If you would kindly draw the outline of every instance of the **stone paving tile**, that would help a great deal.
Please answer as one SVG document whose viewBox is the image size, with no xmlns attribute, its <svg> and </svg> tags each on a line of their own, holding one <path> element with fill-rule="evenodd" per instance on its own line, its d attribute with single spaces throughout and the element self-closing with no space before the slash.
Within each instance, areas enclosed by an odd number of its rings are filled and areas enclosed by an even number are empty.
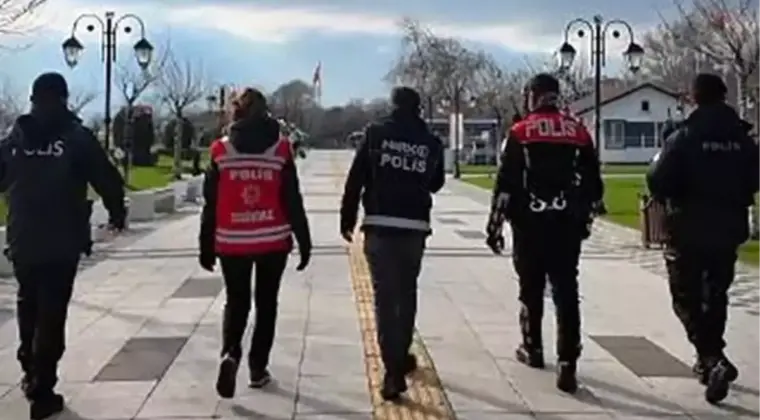
<svg viewBox="0 0 760 420">
<path fill-rule="evenodd" d="M 68 404 L 68 410 L 86 419 L 130 419 L 135 417 L 156 384 L 155 380 L 147 382 L 125 382 L 91 383 L 84 384 L 78 393 Z"/>
<path fill-rule="evenodd" d="M 363 374 L 353 375 L 341 372 L 328 376 L 302 376 L 300 379 L 296 412 L 300 414 L 360 414 L 370 412 L 370 401 L 367 391 L 367 377 Z"/>
<path fill-rule="evenodd" d="M 103 368 L 94 378 L 94 382 L 117 381 L 140 381 L 159 380 L 164 374 L 184 345 L 188 337 L 140 337 L 129 339 L 119 351 Z"/>
</svg>

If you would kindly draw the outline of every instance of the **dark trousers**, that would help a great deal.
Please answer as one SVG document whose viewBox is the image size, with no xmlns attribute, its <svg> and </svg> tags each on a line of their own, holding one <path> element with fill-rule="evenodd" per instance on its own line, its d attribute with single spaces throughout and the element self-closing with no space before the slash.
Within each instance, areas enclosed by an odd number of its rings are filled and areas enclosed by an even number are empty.
<svg viewBox="0 0 760 420">
<path fill-rule="evenodd" d="M 403 368 L 403 364 L 412 344 L 417 308 L 417 284 L 425 247 L 426 235 L 413 233 L 407 234 L 381 234 L 369 232 L 365 236 L 364 250 L 368 263 L 373 285 L 377 336 L 381 355 L 386 371 L 390 374 L 400 374 Z"/>
<path fill-rule="evenodd" d="M 57 367 L 65 349 L 65 334 L 68 306 L 72 295 L 74 281 L 78 266 L 78 260 L 64 262 L 35 264 L 13 264 L 14 274 L 18 282 L 17 303 L 17 317 L 20 340 L 17 357 L 25 374 L 32 385 L 32 395 L 43 396 L 52 392 L 57 382 Z"/>
<path fill-rule="evenodd" d="M 253 370 L 263 370 L 268 366 L 270 353 L 273 345 L 276 326 L 279 290 L 283 273 L 287 264 L 288 253 L 273 253 L 257 256 L 224 256 L 220 258 L 226 293 L 226 301 L 223 318 L 223 334 L 222 355 L 228 355 L 238 360 L 242 357 L 242 340 L 248 321 L 251 304 L 253 268 L 255 264 L 255 287 L 253 296 L 256 312 L 254 329 L 249 356 L 249 368 Z"/>
<path fill-rule="evenodd" d="M 723 337 L 726 327 L 728 304 L 728 291 L 734 279 L 737 254 L 736 249 L 702 251 L 672 248 L 665 251 L 665 257 L 674 312 L 684 326 L 688 338 L 701 357 L 720 356 L 725 346 Z"/>
<path fill-rule="evenodd" d="M 557 355 L 559 361 L 574 361 L 580 356 L 581 344 L 580 330 L 581 326 L 579 302 L 578 265 L 581 248 L 581 235 L 577 233 L 537 226 L 531 229 L 522 228 L 513 226 L 513 264 L 519 278 L 520 322 L 524 345 L 529 349 L 542 349 L 542 321 L 544 309 L 544 297 L 547 279 L 551 285 L 552 296 L 556 311 L 557 335 Z"/>
</svg>

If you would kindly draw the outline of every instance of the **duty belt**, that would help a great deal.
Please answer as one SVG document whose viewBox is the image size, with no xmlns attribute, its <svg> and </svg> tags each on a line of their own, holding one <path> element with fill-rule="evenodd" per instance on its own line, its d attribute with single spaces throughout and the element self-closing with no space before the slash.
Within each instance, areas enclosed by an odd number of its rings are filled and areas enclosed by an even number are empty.
<svg viewBox="0 0 760 420">
<path fill-rule="evenodd" d="M 525 165 L 523 171 L 523 188 L 528 192 L 530 199 L 528 207 L 531 212 L 538 213 L 542 213 L 548 211 L 564 211 L 568 205 L 564 190 L 559 192 L 560 193 L 547 201 L 535 195 L 529 186 L 528 179 L 528 173 L 531 167 L 529 154 L 527 148 L 523 146 L 523 152 L 525 160 Z M 581 176 L 577 169 L 577 162 L 580 150 L 576 150 L 573 161 L 574 179 L 572 183 L 572 188 L 580 186 Z"/>
</svg>

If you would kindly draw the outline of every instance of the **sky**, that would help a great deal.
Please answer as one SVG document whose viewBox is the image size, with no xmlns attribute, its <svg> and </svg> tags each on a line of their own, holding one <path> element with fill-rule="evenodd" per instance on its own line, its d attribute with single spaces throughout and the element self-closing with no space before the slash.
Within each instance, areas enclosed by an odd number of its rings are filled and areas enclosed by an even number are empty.
<svg viewBox="0 0 760 420">
<path fill-rule="evenodd" d="M 36 75 L 44 71 L 59 71 L 68 79 L 73 94 L 98 91 L 100 96 L 85 111 L 102 110 L 104 77 L 100 53 L 99 25 L 93 20 L 83 20 L 75 34 L 85 47 L 81 62 L 73 70 L 67 67 L 62 57 L 61 42 L 71 34 L 73 21 L 82 13 L 95 13 L 101 16 L 109 9 L 118 17 L 131 12 L 144 20 L 147 39 L 158 48 L 170 44 L 175 55 L 202 69 L 210 89 L 221 84 L 254 85 L 269 91 L 296 77 L 310 82 L 317 62 L 322 62 L 323 105 L 337 105 L 352 99 L 368 99 L 387 96 L 390 86 L 382 79 L 400 52 L 401 40 L 397 24 L 404 16 L 418 19 L 438 34 L 460 38 L 470 47 L 487 51 L 507 67 L 518 68 L 529 62 L 543 62 L 562 43 L 565 24 L 576 17 L 590 18 L 597 13 L 608 19 L 623 18 L 632 25 L 636 34 L 652 29 L 661 21 L 659 13 L 672 14 L 672 0 L 611 1 L 607 0 L 222 0 L 106 0 L 51 0 L 24 26 L 33 25 L 33 30 L 22 38 L 10 37 L 0 38 L 3 48 L 0 52 L 3 62 L 3 89 L 21 98 L 27 98 L 29 85 Z M 134 27 L 132 34 L 118 33 L 118 65 L 137 69 L 131 46 L 139 39 L 139 25 L 126 18 L 120 25 Z M 628 41 L 610 41 L 607 49 L 614 65 Z M 588 40 L 570 39 L 579 50 L 587 50 Z M 88 33 L 86 28 L 89 23 L 96 23 L 97 32 Z M 114 92 L 114 106 L 118 106 L 120 93 Z"/>
</svg>

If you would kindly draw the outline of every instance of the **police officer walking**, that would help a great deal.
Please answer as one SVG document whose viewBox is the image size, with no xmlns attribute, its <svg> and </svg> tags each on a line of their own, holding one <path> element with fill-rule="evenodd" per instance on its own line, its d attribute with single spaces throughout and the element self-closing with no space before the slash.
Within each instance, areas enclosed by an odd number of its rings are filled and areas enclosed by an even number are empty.
<svg viewBox="0 0 760 420">
<path fill-rule="evenodd" d="M 728 291 L 734 279 L 738 247 L 749 238 L 748 210 L 754 201 L 753 197 L 758 191 L 758 174 L 760 170 L 758 145 L 748 135 L 750 125 L 739 118 L 735 110 L 725 103 L 727 89 L 721 77 L 710 74 L 700 74 L 694 79 L 692 95 L 697 107 L 681 125 L 668 137 L 658 158 L 652 163 L 647 179 L 648 187 L 654 199 L 666 204 L 668 238 L 665 254 L 674 311 L 684 326 L 687 336 L 697 353 L 694 371 L 706 386 L 705 397 L 709 403 L 718 403 L 727 396 L 730 383 L 738 378 L 738 370 L 724 354 L 725 343 L 723 338 L 727 319 Z"/>
<path fill-rule="evenodd" d="M 548 74 L 539 74 L 532 78 L 526 90 L 527 115 L 510 129 L 504 148 L 493 194 L 492 207 L 487 227 L 487 244 L 497 254 L 503 251 L 502 225 L 505 220 L 510 221 L 513 237 L 513 264 L 519 278 L 520 322 L 523 341 L 516 351 L 518 361 L 535 368 L 545 367 L 541 326 L 544 307 L 544 291 L 548 277 L 557 314 L 558 389 L 571 393 L 577 391 L 576 362 L 581 352 L 580 318 L 578 284 L 578 266 L 582 240 L 589 236 L 592 207 L 603 198 L 603 188 L 599 164 L 590 135 L 580 122 L 562 113 L 558 106 L 560 85 L 556 78 Z"/>
<path fill-rule="evenodd" d="M 412 342 L 417 306 L 417 283 L 427 236 L 432 232 L 430 225 L 431 195 L 442 188 L 445 180 L 442 142 L 428 130 L 427 124 L 420 118 L 420 95 L 408 86 L 394 89 L 392 96 L 393 111 L 389 116 L 369 125 L 365 131 L 364 141 L 359 145 L 346 180 L 341 209 L 340 231 L 344 239 L 351 242 L 360 200 L 363 204 L 365 216 L 361 227 L 365 234 L 364 249 L 370 269 L 374 291 L 378 341 L 385 372 L 381 394 L 385 400 L 397 400 L 407 388 L 404 376 L 416 369 L 416 359 L 409 353 Z"/>
<path fill-rule="evenodd" d="M 53 392 L 57 381 L 57 368 L 65 347 L 65 326 L 68 307 L 81 254 L 88 251 L 90 238 L 87 184 L 91 185 L 102 199 L 109 213 L 111 226 L 118 230 L 124 229 L 125 217 L 123 180 L 94 135 L 67 107 L 68 89 L 65 79 L 58 73 L 44 73 L 33 82 L 31 98 L 31 112 L 18 118 L 9 135 L 0 141 L 0 190 L 5 193 L 8 205 L 7 254 L 18 282 L 17 313 L 20 341 L 17 355 L 23 371 L 22 389 L 30 402 L 30 419 L 43 419 L 63 410 L 63 397 Z"/>
<path fill-rule="evenodd" d="M 295 237 L 299 245 L 300 262 L 296 270 L 303 271 L 310 260 L 312 245 L 309 226 L 300 190 L 299 181 L 289 141 L 280 136 L 280 127 L 277 121 L 268 116 L 266 100 L 260 91 L 248 88 L 233 101 L 232 123 L 228 135 L 211 144 L 211 163 L 204 178 L 204 194 L 205 202 L 202 212 L 200 232 L 200 265 L 208 271 L 213 271 L 217 257 L 220 261 L 226 292 L 226 302 L 223 315 L 221 360 L 216 389 L 221 398 L 232 398 L 235 392 L 237 371 L 242 355 L 242 341 L 251 307 L 252 284 L 251 277 L 255 266 L 255 290 L 253 297 L 256 310 L 255 324 L 248 360 L 250 387 L 261 388 L 271 381 L 271 375 L 267 369 L 275 334 L 280 284 Z"/>
</svg>

